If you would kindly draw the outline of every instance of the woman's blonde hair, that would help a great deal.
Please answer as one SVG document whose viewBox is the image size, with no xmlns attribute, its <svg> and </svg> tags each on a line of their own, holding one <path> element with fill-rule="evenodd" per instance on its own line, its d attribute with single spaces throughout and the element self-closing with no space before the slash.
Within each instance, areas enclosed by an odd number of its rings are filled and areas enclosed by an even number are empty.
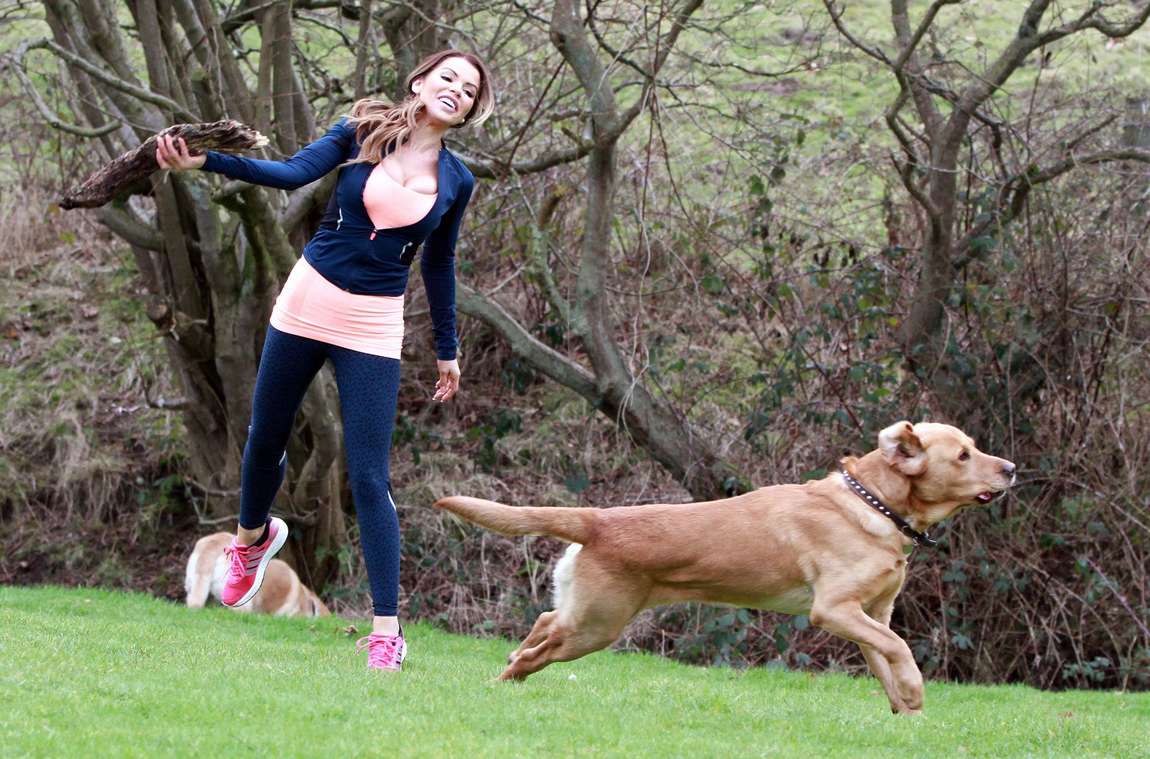
<svg viewBox="0 0 1150 759">
<path fill-rule="evenodd" d="M 480 82 L 472 108 L 465 120 L 454 127 L 482 124 L 494 110 L 495 100 L 489 71 L 485 63 L 475 55 L 451 49 L 447 49 L 426 57 L 408 76 L 405 85 L 409 97 L 395 106 L 383 100 L 364 98 L 354 103 L 348 123 L 356 129 L 356 138 L 362 144 L 358 157 L 349 163 L 367 162 L 376 163 L 393 147 L 406 141 L 416 126 L 418 117 L 426 108 L 412 90 L 412 82 L 435 70 L 444 60 L 456 57 L 465 59 L 480 72 Z"/>
</svg>

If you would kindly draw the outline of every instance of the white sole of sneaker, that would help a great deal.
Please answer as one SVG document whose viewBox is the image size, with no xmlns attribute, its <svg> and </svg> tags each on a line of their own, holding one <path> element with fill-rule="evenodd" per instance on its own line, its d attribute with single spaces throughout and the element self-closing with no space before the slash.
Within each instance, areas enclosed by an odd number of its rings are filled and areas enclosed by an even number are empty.
<svg viewBox="0 0 1150 759">
<path fill-rule="evenodd" d="M 277 517 L 272 517 L 270 523 L 276 527 L 276 533 L 269 548 L 262 557 L 256 572 L 256 576 L 252 586 L 246 594 L 231 607 L 238 607 L 249 603 L 259 590 L 262 584 L 267 566 L 284 545 L 288 536 L 288 528 L 285 522 Z"/>
</svg>

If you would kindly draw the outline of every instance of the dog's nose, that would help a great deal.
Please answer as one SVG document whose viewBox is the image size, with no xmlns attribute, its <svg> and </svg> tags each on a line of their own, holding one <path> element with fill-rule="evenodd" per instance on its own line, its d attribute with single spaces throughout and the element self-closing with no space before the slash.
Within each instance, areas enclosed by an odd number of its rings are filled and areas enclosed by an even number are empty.
<svg viewBox="0 0 1150 759">
<path fill-rule="evenodd" d="M 1011 462 L 1007 461 L 1003 463 L 1002 469 L 1003 473 L 1007 475 L 1013 476 L 1016 470 L 1016 466 Z"/>
</svg>

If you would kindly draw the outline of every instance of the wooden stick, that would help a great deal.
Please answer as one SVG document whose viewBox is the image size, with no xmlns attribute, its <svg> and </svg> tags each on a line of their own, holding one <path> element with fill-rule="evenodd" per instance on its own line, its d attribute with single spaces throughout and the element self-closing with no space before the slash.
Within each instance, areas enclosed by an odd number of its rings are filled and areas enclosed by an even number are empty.
<svg viewBox="0 0 1150 759">
<path fill-rule="evenodd" d="M 233 153 L 262 147 L 268 144 L 268 139 L 257 131 L 235 120 L 226 120 L 210 123 L 178 124 L 168 128 L 110 162 L 87 178 L 81 185 L 65 194 L 59 204 L 62 209 L 101 207 L 117 196 L 125 194 L 136 188 L 140 182 L 159 169 L 155 156 L 157 138 L 166 135 L 184 138 L 190 154 L 197 154 L 208 149 Z"/>
</svg>

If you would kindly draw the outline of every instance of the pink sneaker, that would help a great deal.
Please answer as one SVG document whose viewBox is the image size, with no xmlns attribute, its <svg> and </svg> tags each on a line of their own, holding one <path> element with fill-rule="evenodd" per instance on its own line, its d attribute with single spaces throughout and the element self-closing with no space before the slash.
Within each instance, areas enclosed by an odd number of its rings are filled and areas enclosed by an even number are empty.
<svg viewBox="0 0 1150 759">
<path fill-rule="evenodd" d="M 268 523 L 269 536 L 261 546 L 242 546 L 237 544 L 235 538 L 225 550 L 230 559 L 229 571 L 221 596 L 221 602 L 228 607 L 241 606 L 249 602 L 260 589 L 267 566 L 286 541 L 288 534 L 287 524 L 281 519 L 273 516 Z"/>
<path fill-rule="evenodd" d="M 406 643 L 401 630 L 400 635 L 385 635 L 373 633 L 360 639 L 356 645 L 356 654 L 368 649 L 368 668 L 396 672 L 401 670 L 403 661 L 406 655 Z"/>
</svg>

